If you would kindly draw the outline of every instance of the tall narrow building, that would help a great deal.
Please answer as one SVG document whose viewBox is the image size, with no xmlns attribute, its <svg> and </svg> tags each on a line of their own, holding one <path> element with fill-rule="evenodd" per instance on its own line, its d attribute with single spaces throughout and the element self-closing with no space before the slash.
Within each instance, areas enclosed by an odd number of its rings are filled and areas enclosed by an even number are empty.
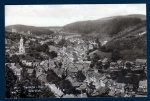
<svg viewBox="0 0 150 101">
<path fill-rule="evenodd" d="M 22 36 L 20 40 L 19 53 L 21 54 L 25 54 L 25 48 L 23 44 L 23 40 Z"/>
</svg>

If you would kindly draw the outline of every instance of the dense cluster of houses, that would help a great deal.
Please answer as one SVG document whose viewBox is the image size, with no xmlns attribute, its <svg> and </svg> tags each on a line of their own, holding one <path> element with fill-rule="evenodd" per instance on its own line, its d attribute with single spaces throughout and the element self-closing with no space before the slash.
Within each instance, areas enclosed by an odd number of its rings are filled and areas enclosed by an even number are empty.
<svg viewBox="0 0 150 101">
<path fill-rule="evenodd" d="M 32 67 L 36 67 L 34 68 L 27 68 L 27 72 L 30 76 L 32 74 L 35 69 L 36 73 L 36 77 L 40 80 L 45 83 L 47 83 L 46 77 L 47 75 L 44 71 L 51 69 L 60 77 L 61 77 L 65 70 L 67 71 L 67 75 L 66 80 L 69 80 L 72 84 L 73 87 L 80 88 L 87 90 L 87 92 L 92 92 L 92 96 L 96 96 L 107 93 L 108 96 L 113 96 L 130 97 L 131 95 L 136 93 L 133 90 L 133 84 L 126 85 L 125 83 L 118 83 L 117 81 L 110 78 L 110 74 L 106 73 L 99 73 L 99 69 L 94 68 L 90 68 L 91 61 L 85 61 L 73 63 L 67 59 L 69 61 L 64 61 L 68 63 L 65 68 L 61 68 L 57 65 L 62 62 L 62 59 L 58 56 L 57 58 L 53 59 L 46 60 L 42 61 L 33 61 L 28 59 L 20 61 L 23 63 L 23 64 Z M 108 70 L 113 72 L 114 71 L 120 70 L 119 67 L 121 67 L 124 69 L 128 68 L 124 65 L 123 61 L 120 60 L 115 63 L 116 62 L 110 62 L 110 66 Z M 130 69 L 134 71 L 134 72 L 138 71 L 144 68 L 140 66 L 145 66 L 146 64 L 146 60 L 142 59 L 138 59 L 135 61 L 135 65 L 133 62 L 130 63 L 136 66 L 135 67 Z M 14 71 L 15 75 L 17 75 L 20 81 L 21 77 L 21 73 L 22 67 L 18 64 L 13 63 L 9 64 L 9 66 Z M 137 91 L 141 93 L 142 92 L 146 94 L 147 92 L 147 80 L 142 80 L 140 81 L 139 82 L 139 87 Z M 86 78 L 84 81 L 78 81 L 76 77 L 76 76 L 79 71 L 82 71 Z M 95 87 L 96 88 L 92 91 L 89 88 L 88 90 L 88 85 L 92 82 Z M 98 61 L 102 61 L 102 65 L 104 65 L 109 61 L 107 60 L 109 59 L 105 58 Z M 125 90 L 125 86 L 127 86 L 130 88 L 127 90 Z M 73 95 L 67 95 L 67 97 L 71 96 Z M 55 85 L 51 84 L 49 85 L 53 85 L 53 86 Z M 59 92 L 60 94 L 60 90 L 58 90 Z M 146 68 L 145 71 L 146 73 Z"/>
<path fill-rule="evenodd" d="M 77 44 L 75 48 L 71 49 L 75 52 L 68 53 L 70 52 L 67 53 L 67 47 L 63 48 L 59 48 L 55 46 L 51 45 L 49 45 L 49 50 L 51 51 L 55 51 L 59 54 L 56 58 L 52 59 L 48 59 L 41 61 L 30 58 L 32 57 L 25 56 L 24 58 L 20 58 L 20 59 L 22 66 L 18 63 L 6 63 L 7 66 L 12 69 L 14 73 L 18 78 L 18 80 L 21 80 L 21 73 L 23 69 L 22 65 L 27 67 L 26 68 L 28 75 L 32 75 L 32 74 L 35 70 L 36 74 L 36 78 L 37 78 L 51 89 L 57 96 L 58 97 L 68 98 L 81 97 L 87 97 L 87 93 L 88 95 L 89 93 L 91 97 L 110 96 L 108 97 L 128 97 L 142 95 L 146 95 L 147 93 L 147 80 L 145 79 L 139 79 L 138 87 L 137 88 L 135 92 L 134 87 L 134 85 L 130 83 L 122 82 L 118 82 L 116 78 L 112 78 L 112 74 L 115 75 L 121 73 L 122 70 L 128 70 L 130 67 L 130 72 L 125 75 L 126 78 L 130 78 L 132 74 L 136 75 L 136 77 L 140 77 L 143 73 L 147 74 L 147 60 L 145 59 L 137 59 L 133 62 L 134 61 L 129 61 L 119 60 L 116 62 L 111 62 L 110 59 L 105 56 L 103 56 L 97 61 L 102 64 L 100 64 L 101 68 L 97 68 L 95 65 L 92 69 L 91 66 L 91 61 L 87 60 L 84 55 L 88 49 L 93 49 L 93 45 L 98 45 L 90 40 L 90 43 L 88 47 L 84 44 Z M 49 71 L 47 70 L 53 70 L 61 79 L 64 73 L 65 73 L 66 78 L 65 79 L 70 81 L 73 87 L 77 88 L 76 89 L 81 91 L 81 95 L 68 94 L 62 95 L 64 94 L 62 89 L 60 89 L 54 84 L 49 83 L 46 79 L 47 75 L 45 71 Z M 16 49 L 15 45 L 10 47 L 6 47 L 6 53 L 13 54 L 14 54 L 16 50 Z M 77 75 L 80 71 L 85 77 L 83 80 L 77 79 Z M 27 47 L 31 40 L 32 41 L 36 41 L 36 39 L 32 38 L 28 39 L 25 44 Z M 39 41 L 39 44 L 43 44 L 48 42 L 52 39 L 48 39 L 43 41 Z M 79 38 L 78 38 L 70 40 L 73 42 L 76 41 L 82 43 L 83 40 L 79 40 Z M 61 37 L 56 37 L 57 41 L 59 41 L 63 38 L 60 36 Z M 89 56 L 92 57 L 94 53 L 90 53 Z M 105 67 L 108 63 L 110 67 L 105 68 Z M 82 46 L 83 48 L 87 47 L 88 48 L 82 50 Z M 77 61 L 72 61 L 76 58 L 79 58 L 75 60 Z M 42 55 L 46 57 L 44 53 Z M 126 64 L 130 64 L 129 66 Z M 14 53 L 11 52 L 14 51 Z M 104 52 L 103 55 L 105 55 Z"/>
</svg>

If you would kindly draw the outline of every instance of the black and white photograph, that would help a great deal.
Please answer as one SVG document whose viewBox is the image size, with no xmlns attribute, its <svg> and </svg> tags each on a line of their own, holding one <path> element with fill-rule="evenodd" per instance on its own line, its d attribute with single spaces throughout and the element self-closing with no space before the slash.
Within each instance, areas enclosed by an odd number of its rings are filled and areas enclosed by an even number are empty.
<svg viewBox="0 0 150 101">
<path fill-rule="evenodd" d="M 146 4 L 66 4 L 56 5 L 49 4 L 45 5 L 5 5 L 5 98 L 17 99 L 24 98 L 100 98 L 104 97 L 108 98 L 117 97 L 117 98 L 124 97 L 147 97 L 147 49 L 147 38 L 146 15 Z"/>
</svg>

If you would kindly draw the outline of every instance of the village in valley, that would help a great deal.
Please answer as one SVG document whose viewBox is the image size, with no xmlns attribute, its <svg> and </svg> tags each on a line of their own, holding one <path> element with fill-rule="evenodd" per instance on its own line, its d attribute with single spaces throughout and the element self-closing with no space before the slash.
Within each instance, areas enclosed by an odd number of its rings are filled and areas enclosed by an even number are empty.
<svg viewBox="0 0 150 101">
<path fill-rule="evenodd" d="M 9 98 L 76 98 L 99 97 L 143 97 L 147 96 L 147 58 L 138 58 L 133 61 L 123 59 L 118 56 L 120 55 L 117 51 L 113 52 L 106 52 L 102 51 L 106 42 L 97 39 L 93 37 L 86 37 L 75 33 L 73 34 L 65 34 L 62 32 L 54 32 L 53 34 L 47 35 L 43 34 L 39 36 L 34 34 L 34 35 L 29 31 L 26 32 L 22 31 L 20 32 L 15 29 L 10 30 L 5 30 L 5 54 L 6 86 L 6 96 Z"/>
</svg>

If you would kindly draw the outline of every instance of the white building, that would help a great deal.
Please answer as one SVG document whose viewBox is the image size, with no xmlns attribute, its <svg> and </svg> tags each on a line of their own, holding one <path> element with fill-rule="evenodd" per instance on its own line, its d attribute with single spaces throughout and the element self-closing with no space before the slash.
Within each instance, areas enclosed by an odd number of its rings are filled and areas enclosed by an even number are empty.
<svg viewBox="0 0 150 101">
<path fill-rule="evenodd" d="M 23 38 L 21 37 L 20 41 L 19 45 L 20 43 L 19 50 L 20 55 L 21 54 L 25 54 L 25 48 L 23 44 Z"/>
</svg>

